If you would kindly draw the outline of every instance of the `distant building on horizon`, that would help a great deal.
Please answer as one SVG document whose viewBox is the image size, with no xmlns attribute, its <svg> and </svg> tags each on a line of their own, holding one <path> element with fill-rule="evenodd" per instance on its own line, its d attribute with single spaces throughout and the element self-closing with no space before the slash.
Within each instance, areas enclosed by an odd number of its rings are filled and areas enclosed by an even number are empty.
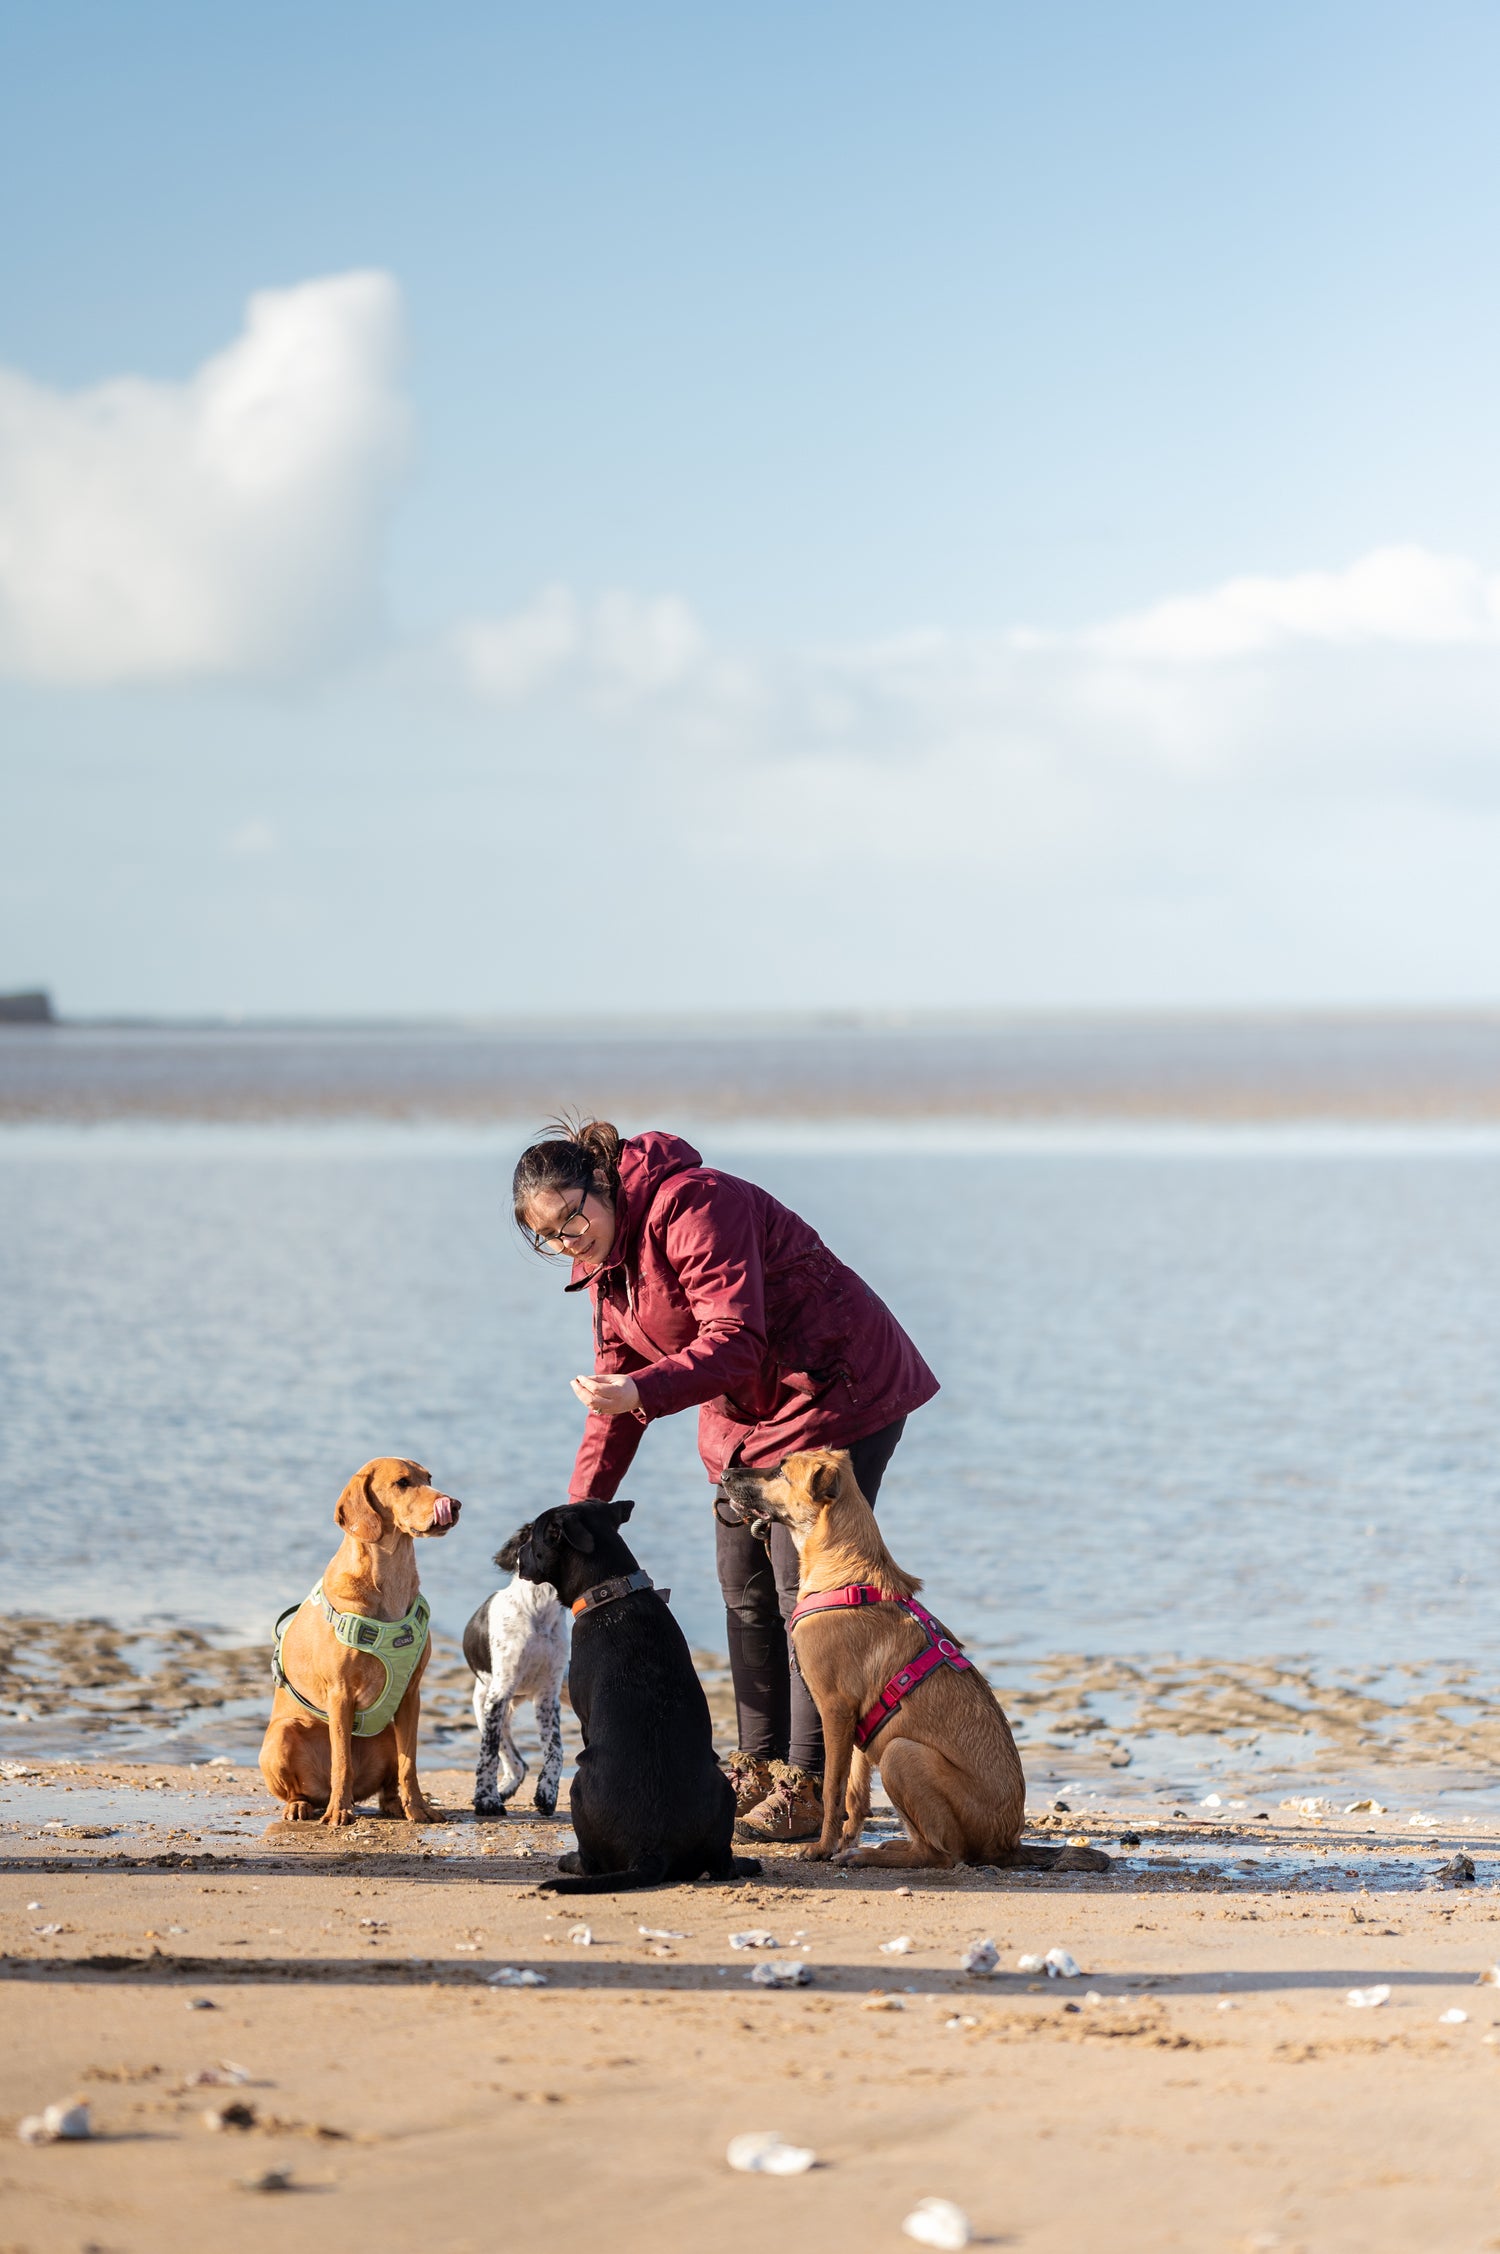
<svg viewBox="0 0 1500 2254">
<path fill-rule="evenodd" d="M 45 990 L 29 990 L 0 995 L 0 1025 L 51 1025 L 57 1022 L 49 992 Z"/>
</svg>

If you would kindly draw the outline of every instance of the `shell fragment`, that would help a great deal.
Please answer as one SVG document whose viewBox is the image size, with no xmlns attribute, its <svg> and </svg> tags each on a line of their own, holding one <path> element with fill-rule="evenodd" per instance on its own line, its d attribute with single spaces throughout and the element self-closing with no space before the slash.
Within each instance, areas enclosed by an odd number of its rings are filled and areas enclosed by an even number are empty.
<svg viewBox="0 0 1500 2254">
<path fill-rule="evenodd" d="M 748 1982 L 759 1987 L 780 1989 L 810 1985 L 812 1976 L 805 1962 L 789 1961 L 778 1963 L 765 1962 L 757 1965 L 745 1976 Z"/>
<path fill-rule="evenodd" d="M 934 2249 L 961 2250 L 969 2244 L 972 2232 L 968 2217 L 952 2202 L 939 2198 L 923 2198 L 901 2224 L 902 2232 L 917 2243 Z"/>
<path fill-rule="evenodd" d="M 27 2116 L 20 2121 L 16 2132 L 20 2141 L 30 2144 L 48 2144 L 60 2141 L 88 2140 L 92 2134 L 89 2104 L 83 2101 L 72 2100 L 47 2106 L 40 2115 Z"/>
<path fill-rule="evenodd" d="M 790 2144 L 777 2132 L 757 2132 L 740 2135 L 731 2140 L 726 2155 L 729 2166 L 738 2172 L 785 2176 L 805 2173 L 816 2164 L 816 2155 L 812 2150 Z"/>
</svg>

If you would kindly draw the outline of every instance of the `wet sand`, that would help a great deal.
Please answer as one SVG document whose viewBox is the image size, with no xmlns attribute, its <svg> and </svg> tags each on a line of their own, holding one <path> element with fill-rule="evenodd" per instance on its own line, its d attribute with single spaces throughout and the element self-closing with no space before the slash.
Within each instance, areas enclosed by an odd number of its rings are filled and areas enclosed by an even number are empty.
<svg viewBox="0 0 1500 2254">
<path fill-rule="evenodd" d="M 1500 1813 L 1500 1700 L 1485 1672 L 1460 1662 L 1334 1668 L 1296 1659 L 1135 1658 L 1062 1653 L 1028 1666 L 976 1649 L 1011 1718 L 1034 1787 L 1055 1784 L 1121 1807 L 1220 1791 L 1225 1798 L 1399 1798 L 1410 1809 L 1434 1800 L 1457 1822 L 1465 1814 Z M 267 1712 L 270 1649 L 265 1642 L 225 1645 L 190 1627 L 124 1628 L 103 1619 L 60 1621 L 30 1613 L 0 1618 L 0 1813 L 4 1813 L 4 1761 L 88 1754 L 98 1762 L 143 1757 L 203 1764 L 222 1757 L 254 1760 Z M 472 1677 L 455 1640 L 436 1634 L 423 1692 L 423 1747 L 428 1762 L 473 1758 Z M 721 1752 L 736 1743 L 727 1662 L 721 1653 L 694 1651 Z M 522 1708 L 517 1737 L 524 1753 L 533 1749 L 529 1708 Z M 565 1706 L 565 1741 L 570 1762 L 578 1740 Z"/>
<path fill-rule="evenodd" d="M 473 2254 L 501 2245 L 689 2247 L 770 2231 L 786 2249 L 903 2246 L 899 2222 L 920 2196 L 956 2199 L 981 2243 L 1041 2250 L 1477 2248 L 1500 2239 L 1500 2185 L 1490 2126 L 1500 2089 L 1500 1989 L 1475 1983 L 1500 1954 L 1500 1826 L 1334 1805 L 1169 1811 L 1037 1806 L 1032 1836 L 1087 1836 L 1117 1856 L 1109 1875 L 841 1873 L 775 1852 L 760 1882 L 558 1902 L 536 1891 L 566 1831 L 526 1809 L 498 1824 L 472 1823 L 466 1770 L 428 1770 L 445 1822 L 420 1829 L 368 1819 L 344 1834 L 274 1824 L 254 1770 L 57 1761 L 10 1766 L 0 1805 L 0 1965 L 9 2038 L 0 2065 L 3 2124 L 76 2092 L 91 2105 L 92 2141 L 0 2151 L 8 2249 L 174 2250 L 391 2246 Z M 772 2128 L 816 2150 L 817 2169 L 788 2180 L 733 2175 L 723 2157 L 731 2135 Z M 806 1965 L 810 1986 L 763 1993 L 747 1980 L 756 1964 Z M 962 1949 L 983 1935 L 996 1941 L 1002 1970 L 976 1979 L 958 1970 Z M 1015 1964 L 1055 1946 L 1071 1952 L 1081 1976 L 1050 1980 Z M 731 1932 L 767 1928 L 775 1951 L 734 1950 Z M 1476 1879 L 1446 1883 L 1437 1871 L 1466 1851 Z M 504 1967 L 540 1975 L 532 1988 L 491 1984 Z M 1389 2000 L 1351 2008 L 1347 1992 L 1378 1984 Z M 211 2126 L 225 2105 L 248 2109 L 248 2126 Z M 286 2171 L 290 2189 L 253 2190 L 268 2171 Z"/>
</svg>

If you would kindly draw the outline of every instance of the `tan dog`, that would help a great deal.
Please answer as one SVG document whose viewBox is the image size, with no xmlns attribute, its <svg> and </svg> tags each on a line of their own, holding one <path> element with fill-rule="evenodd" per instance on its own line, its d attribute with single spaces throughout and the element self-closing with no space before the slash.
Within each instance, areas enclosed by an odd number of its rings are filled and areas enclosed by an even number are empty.
<svg viewBox="0 0 1500 2254">
<path fill-rule="evenodd" d="M 825 1742 L 824 1827 L 806 1859 L 901 1868 L 949 1868 L 958 1863 L 1080 1869 L 1109 1868 L 1109 1858 L 1096 1850 L 1023 1848 L 1026 1783 L 1006 1715 L 976 1667 L 934 1664 L 875 1725 L 863 1750 L 856 1736 L 868 1717 L 880 1715 L 882 1694 L 892 1679 L 937 1646 L 919 1620 L 896 1603 L 877 1600 L 814 1611 L 793 1626 L 797 1661 L 820 1712 Z M 799 1607 L 812 1597 L 860 1586 L 911 1599 L 922 1585 L 893 1561 L 844 1451 L 816 1450 L 792 1455 L 775 1474 L 732 1467 L 723 1477 L 732 1500 L 787 1525 L 800 1553 Z M 910 1836 L 869 1848 L 859 1847 L 875 1765 Z"/>
<path fill-rule="evenodd" d="M 377 1796 L 382 1814 L 418 1822 L 437 1821 L 418 1784 L 416 1765 L 420 1686 L 430 1650 L 425 1605 L 421 1605 L 413 1539 L 444 1534 L 457 1520 L 461 1505 L 432 1486 L 426 1469 L 405 1459 L 375 1459 L 349 1481 L 335 1510 L 344 1539 L 313 1594 L 290 1617 L 278 1645 L 278 1686 L 260 1756 L 261 1771 L 286 1820 L 342 1825 L 354 1821 L 354 1803 Z M 389 1720 L 372 1735 L 356 1734 L 356 1717 L 378 1711 L 408 1669 L 409 1677 Z M 373 1643 L 385 1657 L 358 1646 Z"/>
</svg>

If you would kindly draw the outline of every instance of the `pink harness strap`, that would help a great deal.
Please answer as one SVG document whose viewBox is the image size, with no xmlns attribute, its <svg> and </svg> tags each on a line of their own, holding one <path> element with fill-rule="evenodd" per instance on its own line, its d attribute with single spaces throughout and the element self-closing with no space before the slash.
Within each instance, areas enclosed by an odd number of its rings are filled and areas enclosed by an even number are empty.
<svg viewBox="0 0 1500 2254">
<path fill-rule="evenodd" d="M 869 1584 L 848 1584 L 836 1590 L 818 1593 L 800 1601 L 788 1620 L 789 1629 L 813 1613 L 884 1603 L 899 1606 L 922 1627 L 927 1639 L 926 1648 L 885 1682 L 878 1700 L 856 1727 L 856 1743 L 864 1750 L 913 1689 L 938 1666 L 947 1665 L 961 1672 L 973 1666 L 957 1642 L 915 1598 L 899 1596 Z"/>
</svg>

